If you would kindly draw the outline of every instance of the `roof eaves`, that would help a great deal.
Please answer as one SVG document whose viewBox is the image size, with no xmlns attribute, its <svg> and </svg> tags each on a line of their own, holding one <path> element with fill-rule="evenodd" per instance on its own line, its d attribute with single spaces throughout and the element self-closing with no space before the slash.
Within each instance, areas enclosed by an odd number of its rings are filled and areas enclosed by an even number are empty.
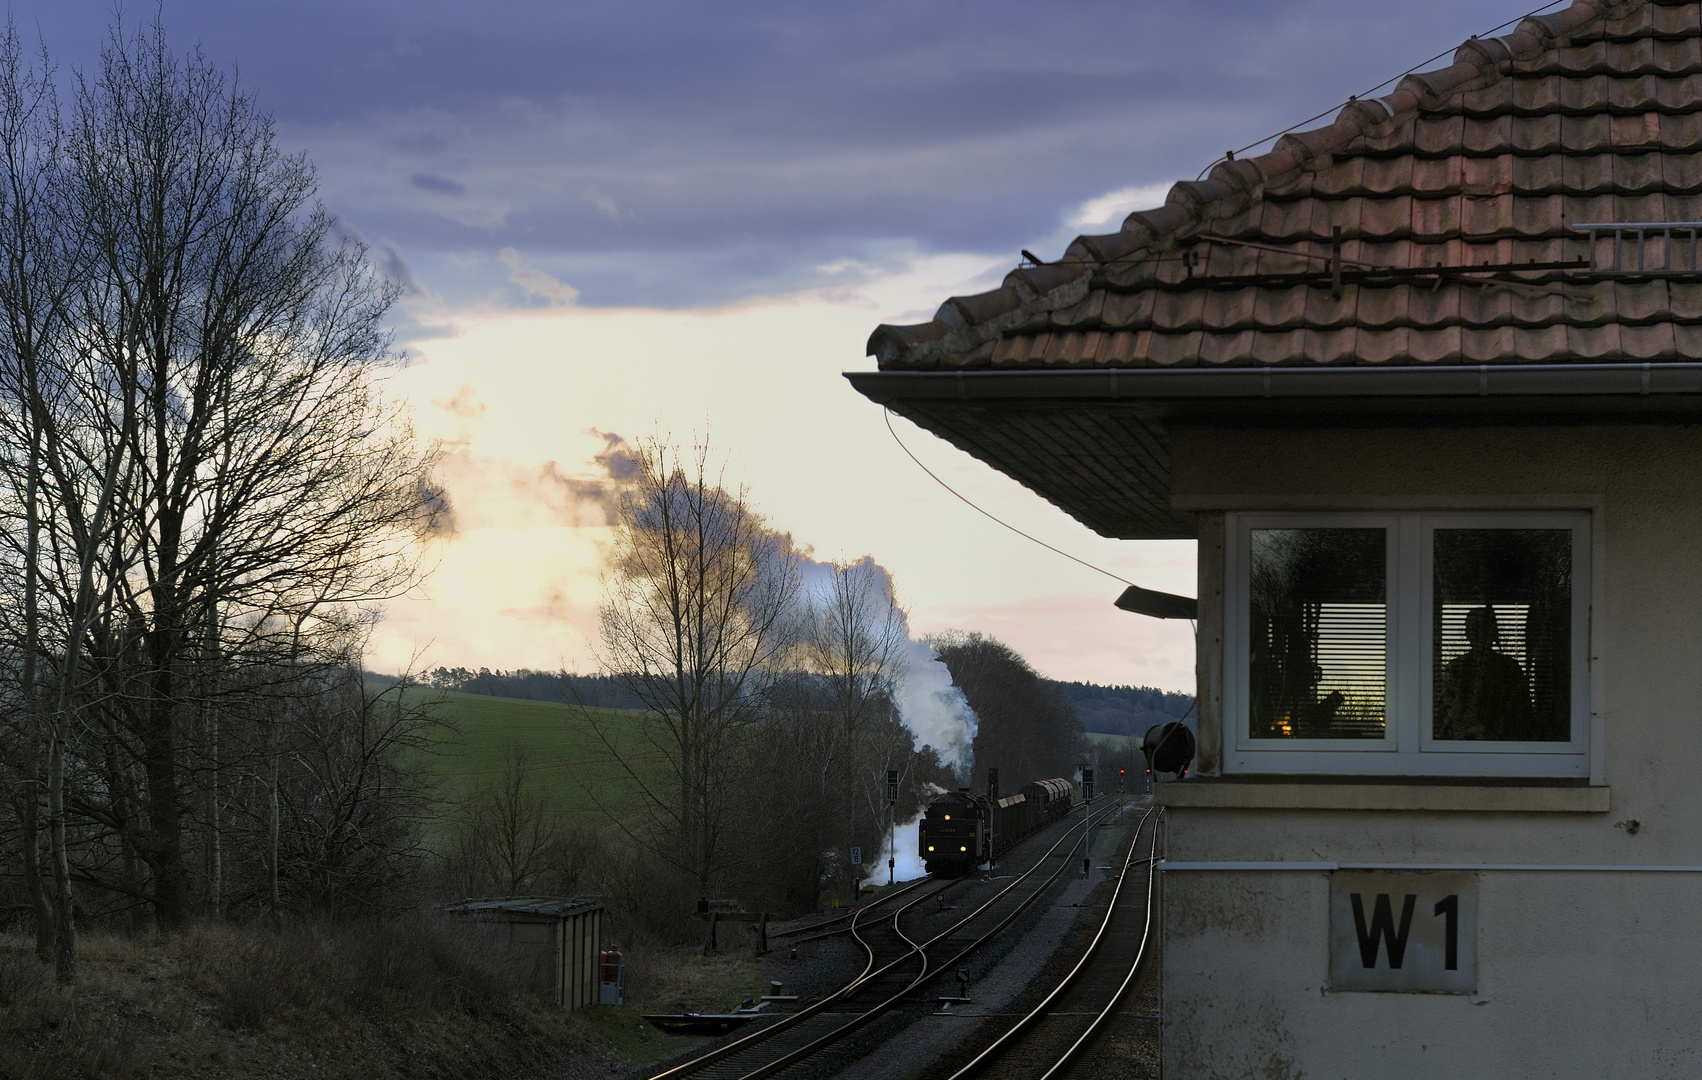
<svg viewBox="0 0 1702 1080">
<path fill-rule="evenodd" d="M 1250 158 L 1225 161 L 1214 167 L 1205 181 L 1181 181 L 1170 189 L 1164 207 L 1129 214 L 1118 233 L 1077 236 L 1060 262 L 1012 271 L 998 290 L 946 300 L 930 323 L 907 326 L 880 325 L 870 337 L 867 350 L 881 368 L 959 366 L 987 355 L 993 341 L 1005 331 L 1082 300 L 1094 269 L 1166 247 L 1197 232 L 1208 221 L 1240 212 L 1267 185 L 1298 170 L 1328 167 L 1335 151 L 1362 137 L 1403 121 L 1420 107 L 1437 107 L 1450 96 L 1492 84 L 1522 62 L 1564 45 L 1579 29 L 1646 4 L 1649 0 L 1575 0 L 1568 8 L 1552 14 L 1526 17 L 1510 34 L 1495 38 L 1472 38 L 1461 44 L 1448 67 L 1404 76 L 1390 95 L 1370 100 L 1350 99 L 1331 124 L 1313 130 L 1282 135 L 1270 152 Z"/>
</svg>

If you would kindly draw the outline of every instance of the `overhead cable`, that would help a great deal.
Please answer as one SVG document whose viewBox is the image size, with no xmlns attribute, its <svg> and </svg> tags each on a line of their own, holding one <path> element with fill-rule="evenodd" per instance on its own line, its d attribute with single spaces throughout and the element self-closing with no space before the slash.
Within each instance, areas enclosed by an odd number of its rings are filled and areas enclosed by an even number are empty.
<svg viewBox="0 0 1702 1080">
<path fill-rule="evenodd" d="M 1196 181 L 1204 177 L 1209 170 L 1221 161 L 1229 160 L 1249 150 L 1338 112 L 1347 105 L 1362 98 L 1368 97 L 1392 83 L 1404 78 L 1457 51 L 1457 46 L 1434 55 L 1359 94 L 1350 96 L 1348 100 L 1283 129 L 1212 160 L 1198 174 Z M 1550 0 L 1550 2 L 1480 33 L 1472 35 L 1473 39 L 1486 37 L 1570 0 Z"/>
<path fill-rule="evenodd" d="M 887 428 L 893 439 L 911 460 L 945 490 L 977 512 L 1014 533 L 1069 560 L 1126 585 L 1136 584 L 1113 573 L 1062 550 L 1011 525 L 982 508 L 954 489 L 924 464 L 902 441 L 891 424 L 892 409 L 884 408 L 883 413 Z"/>
</svg>

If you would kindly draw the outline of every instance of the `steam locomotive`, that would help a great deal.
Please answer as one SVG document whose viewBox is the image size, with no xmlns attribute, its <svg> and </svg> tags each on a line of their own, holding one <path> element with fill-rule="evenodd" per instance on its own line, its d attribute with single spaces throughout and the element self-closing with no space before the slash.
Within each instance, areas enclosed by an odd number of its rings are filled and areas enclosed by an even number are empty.
<svg viewBox="0 0 1702 1080">
<path fill-rule="evenodd" d="M 1036 829 L 1067 814 L 1076 803 L 1076 787 L 1065 779 L 1047 779 L 1030 783 L 1011 796 L 991 799 L 971 794 L 967 787 L 940 796 L 930 803 L 919 825 L 918 851 L 929 874 L 942 877 L 960 877 L 1005 851 L 1009 846 Z"/>
</svg>

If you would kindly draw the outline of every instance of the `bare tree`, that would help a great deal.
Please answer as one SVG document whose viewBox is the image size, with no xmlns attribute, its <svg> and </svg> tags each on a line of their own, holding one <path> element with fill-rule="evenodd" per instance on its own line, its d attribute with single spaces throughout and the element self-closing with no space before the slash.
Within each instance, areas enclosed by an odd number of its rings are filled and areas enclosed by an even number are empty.
<svg viewBox="0 0 1702 1080">
<path fill-rule="evenodd" d="M 831 724 L 815 763 L 823 800 L 831 806 L 846 848 L 864 845 L 879 825 L 884 772 L 900 755 L 898 726 L 893 721 L 896 674 L 908 636 L 906 616 L 894 598 L 891 579 L 886 570 L 867 556 L 859 560 L 833 563 L 826 586 L 808 598 L 803 651 L 807 669 L 820 679 Z M 847 896 L 855 896 L 858 872 L 846 859 L 842 870 Z"/>
<path fill-rule="evenodd" d="M 462 856 L 474 879 L 487 884 L 503 895 L 515 896 L 535 885 L 553 865 L 564 840 L 549 799 L 535 791 L 535 768 L 521 748 L 508 752 L 500 775 L 494 784 L 484 785 L 474 793 L 467 808 L 465 827 L 460 842 Z"/>
<path fill-rule="evenodd" d="M 277 734 L 276 772 L 269 784 L 277 806 L 264 825 L 270 842 L 277 846 L 267 862 L 276 875 L 268 890 L 287 888 L 290 900 L 324 913 L 379 909 L 395 903 L 398 886 L 408 882 L 425 853 L 421 827 L 433 811 L 430 787 L 421 768 L 444 726 L 408 676 L 382 687 L 367 686 L 355 662 L 338 669 L 305 675 L 317 685 L 279 688 L 274 700 L 294 714 Z M 269 896 L 268 905 L 276 908 L 281 901 Z"/>
<path fill-rule="evenodd" d="M 688 875 L 702 893 L 710 891 L 735 855 L 729 837 L 741 812 L 737 771 L 745 760 L 744 746 L 762 716 L 766 695 L 795 637 L 794 613 L 799 584 L 797 558 L 789 537 L 774 531 L 747 505 L 744 491 L 729 491 L 709 468 L 709 448 L 699 444 L 689 456 L 654 438 L 635 447 L 636 474 L 619 499 L 617 545 L 601 608 L 602 664 L 605 672 L 649 711 L 635 752 L 611 725 L 619 722 L 588 713 L 599 736 L 641 795 L 643 822 L 626 830 L 663 861 Z"/>
<path fill-rule="evenodd" d="M 0 335 L 0 476 L 5 484 L 6 544 L 7 590 L 19 622 L 7 627 L 16 660 L 17 704 L 14 731 L 22 748 L 23 778 L 15 797 L 23 829 L 26 885 L 36 919 L 38 953 L 53 952 L 61 980 L 70 981 L 75 970 L 75 928 L 67 836 L 67 753 L 76 728 L 76 686 L 81 676 L 82 638 L 95 619 L 101 597 L 97 566 L 124 462 L 119 446 L 130 416 L 92 408 L 66 373 L 75 363 L 72 311 L 83 266 L 77 230 L 60 197 L 64 135 L 47 59 L 34 69 L 25 63 L 15 27 L 9 23 L 0 42 L 0 245 L 0 315 L 5 330 Z M 37 861 L 39 812 L 44 798 L 52 873 L 51 925 L 45 925 L 49 895 Z M 101 430 L 96 440 L 79 440 L 66 429 L 93 419 Z"/>
<path fill-rule="evenodd" d="M 417 579 L 417 537 L 433 499 L 433 451 L 419 447 L 402 409 L 381 394 L 377 377 L 391 355 L 382 320 L 397 295 L 316 201 L 312 166 L 278 149 L 270 117 L 199 53 L 173 54 L 158 23 L 130 37 L 117 25 L 91 75 L 76 78 L 69 117 L 60 121 L 46 59 L 30 70 L 11 31 L 0 45 L 0 533 L 4 537 L 5 645 L 17 659 L 19 732 L 45 747 L 46 783 L 24 776 L 27 810 L 44 787 L 60 970 L 68 978 L 74 961 L 68 819 L 74 816 L 100 840 L 75 875 L 147 902 L 162 929 L 180 927 L 189 915 L 195 874 L 184 829 L 211 830 L 208 893 L 219 896 L 224 774 L 258 775 L 254 762 L 224 761 L 220 750 L 246 745 L 221 726 L 288 692 L 320 697 L 335 673 L 351 669 L 344 645 L 356 608 L 396 594 Z M 292 742 L 280 731 L 263 752 L 273 767 Z M 313 711 L 285 709 L 260 725 L 273 733 L 278 715 L 309 723 Z"/>
</svg>

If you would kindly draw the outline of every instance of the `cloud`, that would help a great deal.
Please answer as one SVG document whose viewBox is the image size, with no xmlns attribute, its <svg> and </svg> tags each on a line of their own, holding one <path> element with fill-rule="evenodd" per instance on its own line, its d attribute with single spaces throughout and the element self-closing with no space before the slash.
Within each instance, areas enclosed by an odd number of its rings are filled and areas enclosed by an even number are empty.
<svg viewBox="0 0 1702 1080">
<path fill-rule="evenodd" d="M 486 413 L 487 407 L 477 399 L 474 387 L 469 383 L 463 383 L 457 389 L 453 396 L 447 399 L 433 399 L 430 404 L 455 416 L 468 420 L 480 418 Z"/>
<path fill-rule="evenodd" d="M 505 0 L 487 14 L 441 0 L 423 0 L 407 9 L 319 0 L 234 8 L 207 0 L 177 0 L 168 15 L 176 41 L 198 40 L 215 63 L 241 62 L 243 82 L 278 119 L 282 141 L 307 150 L 319 167 L 326 204 L 370 234 L 392 237 L 435 288 L 462 304 L 489 296 L 489 281 L 456 277 L 454 262 L 478 266 L 510 247 L 545 277 L 528 276 L 513 304 L 560 303 L 569 280 L 580 306 L 701 306 L 826 283 L 816 267 L 902 241 L 925 253 L 1040 251 L 1062 219 L 1107 214 L 1099 198 L 1137 184 L 1189 178 L 1222 153 L 1303 119 L 1518 11 L 1509 0 L 1443 0 L 1421 5 L 1385 0 L 1229 0 L 1216 4 L 1058 0 L 1043 21 L 1012 0 L 826 8 L 753 0 L 706 6 L 659 0 L 623 5 Z M 87 63 L 108 18 L 104 7 L 18 0 L 16 16 L 40 28 L 66 71 Z"/>
<path fill-rule="evenodd" d="M 624 438 L 613 432 L 605 432 L 593 427 L 584 432 L 605 440 L 605 448 L 593 457 L 594 462 L 605 469 L 609 479 L 618 482 L 625 482 L 635 478 L 640 464 Z"/>
<path fill-rule="evenodd" d="M 618 485 L 602 475 L 585 475 L 567 470 L 555 460 L 532 464 L 479 454 L 464 446 L 443 456 L 438 475 L 454 501 L 457 531 L 558 528 L 600 528 L 611 524 Z"/>
<path fill-rule="evenodd" d="M 555 461 L 547 461 L 535 474 L 535 489 L 542 498 L 543 504 L 564 523 L 580 527 L 613 525 L 616 519 L 615 508 L 618 486 L 601 477 L 587 477 L 564 474 Z"/>
<path fill-rule="evenodd" d="M 588 185 L 584 191 L 584 197 L 600 212 L 606 217 L 614 221 L 620 221 L 621 213 L 613 199 L 603 193 L 594 185 Z"/>
<path fill-rule="evenodd" d="M 456 534 L 457 528 L 455 511 L 446 489 L 432 480 L 422 479 L 418 486 L 416 532 L 423 539 L 446 539 Z"/>
<path fill-rule="evenodd" d="M 430 173 L 415 173 L 410 176 L 409 182 L 413 187 L 433 193 L 454 196 L 463 196 L 467 190 L 465 185 L 450 178 Z"/>
<path fill-rule="evenodd" d="M 608 563 L 614 503 L 630 473 L 628 444 L 619 434 L 592 428 L 600 447 L 585 460 L 532 462 L 474 451 L 470 433 L 441 461 L 434 486 L 424 491 L 420 535 L 436 541 L 437 570 L 419 591 L 391 602 L 375 636 L 371 663 L 381 670 L 401 670 L 424 647 L 430 662 L 503 667 L 581 667 L 594 662 L 591 642 L 596 638 L 600 574 Z M 485 411 L 468 382 L 432 402 L 464 424 L 461 413 Z"/>
<path fill-rule="evenodd" d="M 1082 202 L 1065 220 L 1066 227 L 1086 232 L 1103 231 L 1115 231 L 1132 211 L 1157 208 L 1164 204 L 1171 182 L 1126 187 Z"/>
<path fill-rule="evenodd" d="M 589 459 L 592 469 L 551 460 L 533 463 L 475 452 L 470 432 L 463 430 L 441 462 L 438 473 L 447 500 L 453 500 L 455 526 L 459 532 L 496 529 L 601 528 L 613 524 L 619 492 L 634 478 L 638 467 L 623 436 L 593 428 L 585 432 L 602 440 L 604 446 Z M 486 407 L 474 397 L 472 385 L 464 383 L 451 398 L 434 400 L 433 404 L 458 417 L 483 416 Z"/>
<path fill-rule="evenodd" d="M 578 290 L 558 280 L 544 271 L 524 264 L 518 251 L 512 247 L 505 247 L 498 253 L 500 261 L 509 268 L 508 280 L 521 288 L 528 298 L 542 301 L 545 307 L 571 307 L 580 295 Z"/>
</svg>

